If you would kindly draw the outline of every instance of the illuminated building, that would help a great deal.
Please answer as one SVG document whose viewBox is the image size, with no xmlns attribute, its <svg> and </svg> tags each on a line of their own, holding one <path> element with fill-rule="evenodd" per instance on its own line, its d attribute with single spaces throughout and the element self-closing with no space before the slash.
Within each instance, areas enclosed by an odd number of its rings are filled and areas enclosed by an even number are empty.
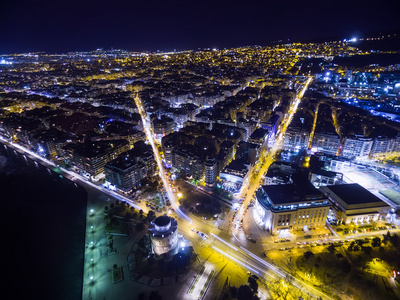
<svg viewBox="0 0 400 300">
<path fill-rule="evenodd" d="M 371 151 L 371 157 L 378 156 L 384 156 L 391 152 L 400 150 L 400 136 L 395 137 L 397 138 L 391 138 L 378 136 L 374 141 Z"/>
<path fill-rule="evenodd" d="M 320 187 L 320 189 L 329 199 L 332 203 L 332 209 L 338 221 L 345 224 L 353 223 L 360 224 L 375 222 L 380 219 L 384 219 L 390 209 L 389 205 L 355 182 L 354 184 L 346 184 Z"/>
<path fill-rule="evenodd" d="M 151 222 L 149 226 L 149 230 L 150 236 L 152 243 L 153 250 L 156 255 L 162 255 L 167 253 L 171 251 L 172 252 L 177 249 L 178 239 L 177 225 L 177 221 L 173 218 L 166 215 L 158 217 Z"/>
<path fill-rule="evenodd" d="M 249 164 L 254 165 L 257 160 L 259 156 L 260 145 L 256 144 L 249 143 L 244 141 L 242 141 L 238 143 L 236 151 L 236 159 L 239 159 L 244 161 Z"/>
<path fill-rule="evenodd" d="M 205 163 L 205 183 L 210 186 L 213 186 L 215 182 L 218 175 L 218 166 L 216 158 L 207 158 L 206 162 Z"/>
<path fill-rule="evenodd" d="M 68 161 L 71 165 L 76 167 L 83 172 L 92 176 L 97 176 L 104 172 L 104 167 L 106 163 L 116 158 L 120 154 L 128 150 L 129 150 L 129 143 L 125 140 L 114 140 L 112 141 L 104 141 L 81 143 L 71 144 L 64 146 L 65 153 Z"/>
<path fill-rule="evenodd" d="M 163 116 L 160 119 L 156 118 L 152 118 L 152 125 L 154 133 L 157 139 L 161 140 L 160 139 L 165 136 L 171 133 L 175 130 L 176 125 L 173 120 L 174 119 L 167 117 Z"/>
<path fill-rule="evenodd" d="M 238 192 L 243 184 L 245 178 L 249 171 L 249 167 L 241 160 L 233 160 L 230 164 L 225 167 L 220 173 L 219 177 L 221 182 L 224 189 L 233 192 Z"/>
<path fill-rule="evenodd" d="M 353 136 L 347 137 L 343 148 L 343 152 L 342 152 L 344 157 L 353 158 L 358 157 L 362 158 L 366 158 L 370 155 L 371 149 L 373 145 L 373 139 L 371 138 L 365 138 L 362 136 L 355 135 L 357 136 Z"/>
<path fill-rule="evenodd" d="M 316 149 L 318 151 L 322 151 L 325 153 L 332 154 L 336 154 L 340 145 L 340 140 L 339 136 L 335 133 L 329 132 L 324 133 L 320 132 L 315 132 L 312 143 L 312 149 Z"/>
<path fill-rule="evenodd" d="M 155 168 L 155 164 L 154 157 L 151 151 L 151 146 L 146 145 L 142 142 L 136 142 L 134 148 L 120 155 L 115 159 L 107 163 L 104 167 L 106 181 L 113 185 L 117 188 L 124 191 L 129 191 L 138 184 L 141 180 L 154 174 Z"/>
<path fill-rule="evenodd" d="M 267 142 L 268 136 L 268 130 L 262 129 L 263 128 L 259 128 L 255 130 L 249 138 L 247 142 L 252 143 L 260 145 L 260 146 Z"/>
<path fill-rule="evenodd" d="M 197 180 L 201 178 L 204 172 L 204 164 L 201 159 L 196 153 L 195 149 L 190 144 L 185 147 L 177 147 L 173 148 L 172 153 L 172 166 L 177 169 L 185 176 L 192 176 Z"/>
<path fill-rule="evenodd" d="M 328 215 L 330 204 L 327 198 L 310 184 L 302 182 L 301 184 L 273 185 L 259 187 L 256 193 L 256 201 L 253 213 L 254 220 L 261 228 L 268 231 L 272 234 L 276 234 L 288 230 L 294 230 L 318 228 L 324 227 Z"/>
</svg>

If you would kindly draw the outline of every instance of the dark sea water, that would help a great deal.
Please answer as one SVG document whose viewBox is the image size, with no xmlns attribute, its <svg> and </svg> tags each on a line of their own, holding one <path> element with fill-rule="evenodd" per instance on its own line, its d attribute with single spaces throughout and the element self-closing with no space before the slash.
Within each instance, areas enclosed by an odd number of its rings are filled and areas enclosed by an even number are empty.
<svg viewBox="0 0 400 300">
<path fill-rule="evenodd" d="M 31 160 L 0 144 L 0 199 L 1 215 L 0 219 L 1 261 L 0 269 L 2 273 L 1 298 L 6 299 L 81 299 L 82 295 L 86 206 L 87 194 L 83 188 L 40 165 L 36 164 Z"/>
<path fill-rule="evenodd" d="M 357 55 L 349 57 L 334 57 L 333 63 L 340 65 L 343 65 L 347 67 L 359 67 L 368 66 L 372 64 L 377 64 L 380 66 L 387 66 L 391 65 L 400 64 L 400 54 L 371 54 L 369 55 Z"/>
</svg>

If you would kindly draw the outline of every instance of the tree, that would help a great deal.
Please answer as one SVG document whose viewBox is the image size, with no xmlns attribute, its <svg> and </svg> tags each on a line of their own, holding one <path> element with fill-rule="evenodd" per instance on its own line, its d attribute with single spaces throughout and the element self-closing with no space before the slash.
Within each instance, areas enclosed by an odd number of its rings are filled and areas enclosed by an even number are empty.
<svg viewBox="0 0 400 300">
<path fill-rule="evenodd" d="M 361 249 L 366 255 L 369 255 L 372 251 L 373 250 L 372 247 L 368 246 L 362 246 Z"/>
<path fill-rule="evenodd" d="M 379 237 L 374 237 L 371 244 L 372 244 L 372 247 L 379 247 L 381 245 L 382 241 Z"/>
<path fill-rule="evenodd" d="M 397 234 L 393 234 L 390 238 L 390 243 L 391 243 L 393 247 L 397 249 L 399 247 L 400 243 L 400 239 L 398 235 Z"/>
<path fill-rule="evenodd" d="M 247 285 L 241 285 L 238 290 L 238 300 L 248 300 L 253 298 L 253 292 L 249 286 Z"/>
<path fill-rule="evenodd" d="M 383 241 L 381 241 L 385 244 L 386 244 L 390 241 L 391 235 L 389 231 L 388 230 L 387 234 L 383 234 Z"/>
<path fill-rule="evenodd" d="M 141 222 L 140 222 L 136 224 L 136 230 L 140 231 L 144 230 L 144 224 Z"/>
<path fill-rule="evenodd" d="M 348 251 L 354 251 L 354 249 L 355 245 L 356 245 L 354 241 L 352 241 L 349 246 L 348 249 Z"/>
<path fill-rule="evenodd" d="M 155 212 L 152 210 L 150 210 L 147 215 L 148 220 L 151 221 L 155 218 Z"/>
<path fill-rule="evenodd" d="M 256 280 L 252 277 L 249 277 L 248 280 L 249 286 L 255 295 L 256 293 L 257 295 L 258 288 L 258 284 Z"/>
<path fill-rule="evenodd" d="M 360 239 L 357 239 L 356 242 L 360 247 L 364 244 L 364 241 Z"/>
<path fill-rule="evenodd" d="M 334 244 L 330 244 L 327 248 L 327 250 L 331 253 L 329 254 L 334 254 L 334 253 L 336 250 Z"/>
<path fill-rule="evenodd" d="M 311 258 L 314 257 L 314 253 L 308 250 L 309 251 L 307 251 L 303 254 L 303 258 L 306 262 L 307 261 Z"/>
<path fill-rule="evenodd" d="M 149 296 L 149 300 L 162 300 L 162 296 L 160 295 L 158 291 L 152 291 Z"/>
<path fill-rule="evenodd" d="M 145 300 L 145 294 L 144 293 L 140 293 L 139 295 L 138 293 L 137 300 Z"/>
<path fill-rule="evenodd" d="M 229 291 L 232 298 L 237 298 L 238 290 L 235 286 L 231 286 L 230 288 L 229 286 Z"/>
</svg>

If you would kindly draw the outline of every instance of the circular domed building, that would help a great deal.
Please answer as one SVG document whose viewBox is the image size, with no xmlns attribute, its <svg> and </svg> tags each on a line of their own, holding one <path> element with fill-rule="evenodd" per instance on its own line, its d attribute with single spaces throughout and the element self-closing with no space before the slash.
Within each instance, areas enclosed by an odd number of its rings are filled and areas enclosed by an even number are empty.
<svg viewBox="0 0 400 300">
<path fill-rule="evenodd" d="M 164 254 L 176 249 L 178 242 L 177 221 L 173 218 L 166 215 L 158 217 L 151 222 L 149 226 L 150 237 L 152 242 L 152 246 L 155 254 L 160 255 Z"/>
</svg>

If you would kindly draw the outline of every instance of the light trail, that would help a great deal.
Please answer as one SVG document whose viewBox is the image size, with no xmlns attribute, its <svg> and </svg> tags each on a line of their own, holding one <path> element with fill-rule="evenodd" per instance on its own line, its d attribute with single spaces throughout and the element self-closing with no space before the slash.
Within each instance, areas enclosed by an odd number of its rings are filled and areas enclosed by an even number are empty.
<svg viewBox="0 0 400 300">
<path fill-rule="evenodd" d="M 252 268 L 257 266 L 248 266 L 250 265 L 246 263 L 224 251 L 223 250 L 218 248 L 219 247 L 212 246 L 213 249 L 227 257 L 233 261 L 234 261 L 237 263 L 238 263 L 247 269 L 248 269 L 254 273 L 255 273 L 263 277 L 264 277 L 263 274 L 260 274 L 260 271 L 263 272 L 265 271 L 261 270 L 257 270 L 254 268 Z"/>
<path fill-rule="evenodd" d="M 291 122 L 300 102 L 313 78 L 314 77 L 309 77 L 301 90 L 291 105 L 288 114 L 282 122 L 280 126 L 280 133 L 278 134 L 274 144 L 265 156 L 263 151 L 259 157 L 259 162 L 261 165 L 257 170 L 253 169 L 253 174 L 249 178 L 249 182 L 243 184 L 240 194 L 238 198 L 242 198 L 244 193 L 245 197 L 241 209 L 239 209 L 234 221 L 243 219 L 243 212 L 242 208 L 248 205 L 252 197 L 259 185 L 260 180 L 262 176 L 266 173 L 269 167 L 274 160 L 274 156 L 276 155 L 277 151 L 281 149 L 284 140 L 284 136 L 288 127 Z M 238 231 L 238 228 L 232 230 Z"/>
<path fill-rule="evenodd" d="M 276 279 L 278 278 L 274 274 L 285 278 L 287 273 L 261 259 L 251 252 L 241 247 L 240 249 L 232 244 L 224 240 L 213 233 L 210 234 L 225 245 L 235 250 L 237 255 L 243 256 L 243 258 L 236 257 L 214 246 L 211 247 L 237 263 L 257 274 L 264 276 L 260 272 Z M 266 171 L 268 166 L 272 161 L 273 156 L 282 144 L 284 134 L 290 122 L 305 91 L 313 78 L 310 77 L 294 102 L 293 106 L 287 119 L 282 126 L 281 132 L 271 150 L 265 160 L 256 179 L 258 180 L 248 184 L 247 199 L 251 198 L 258 184 L 259 178 L 263 173 L 260 171 Z M 183 219 L 183 226 L 186 226 L 185 221 L 192 225 L 192 220 L 180 210 L 176 202 L 176 198 L 171 189 L 165 176 L 163 165 L 157 149 L 148 123 L 146 119 L 145 114 L 139 103 L 136 103 L 142 118 L 144 128 L 150 144 L 153 150 L 162 180 L 170 200 L 176 210 Z M 85 178 L 73 172 L 60 168 L 63 173 L 67 174 L 100 191 L 123 201 L 131 203 L 135 208 L 142 209 L 129 199 L 112 191 L 99 186 L 89 181 Z M 57 167 L 54 163 L 27 149 L 17 144 L 11 143 L 0 136 L 0 140 L 4 141 L 12 147 L 14 146 L 22 151 L 30 154 L 37 159 L 53 167 Z M 298 279 L 294 278 L 296 284 L 292 284 L 298 288 L 302 285 L 311 289 L 324 296 L 324 298 L 333 299 Z M 257 265 L 260 263 L 268 270 L 266 270 Z M 253 188 L 253 193 L 248 192 Z M 239 213 L 243 213 L 243 208 Z M 137 98 L 135 101 L 139 101 Z"/>
<path fill-rule="evenodd" d="M 318 102 L 317 106 L 316 106 L 314 118 L 311 132 L 310 133 L 308 147 L 307 149 L 310 150 L 312 147 L 312 142 L 314 137 L 315 131 L 316 126 L 317 122 L 319 107 L 321 102 Z"/>
<path fill-rule="evenodd" d="M 212 236 L 217 239 L 221 242 L 223 243 L 234 250 L 238 251 L 238 248 L 235 246 L 227 242 L 219 237 L 213 233 L 211 233 Z"/>
<path fill-rule="evenodd" d="M 89 181 L 84 177 L 78 174 L 58 166 L 53 162 L 20 145 L 16 143 L 11 143 L 1 136 L 0 135 L 0 140 L 10 147 L 15 148 L 25 153 L 30 155 L 44 163 L 47 168 L 47 165 L 57 168 L 64 174 L 62 175 L 68 174 L 71 178 L 66 178 L 74 181 L 74 179 L 78 180 L 84 184 L 89 186 L 109 195 L 110 196 L 118 199 L 125 202 L 129 202 L 129 204 L 139 210 L 143 209 L 131 200 L 113 191 L 104 188 Z"/>
<path fill-rule="evenodd" d="M 240 249 L 248 255 L 255 259 L 262 264 L 272 270 L 276 273 L 283 277 L 287 276 L 288 274 L 282 270 L 271 264 L 262 259 L 246 249 L 244 247 L 240 246 Z"/>
<path fill-rule="evenodd" d="M 152 148 L 156 162 L 159 169 L 159 175 L 162 180 L 172 206 L 174 207 L 176 214 L 186 220 L 192 225 L 192 219 L 182 212 L 177 203 L 176 197 L 173 192 L 165 175 L 163 164 L 157 148 L 155 144 L 153 136 L 151 131 L 151 127 L 148 123 L 146 119 L 147 114 L 140 101 L 139 97 L 136 94 L 134 98 L 137 108 L 138 106 L 139 113 L 142 119 L 143 127 L 146 134 L 148 140 Z"/>
</svg>

